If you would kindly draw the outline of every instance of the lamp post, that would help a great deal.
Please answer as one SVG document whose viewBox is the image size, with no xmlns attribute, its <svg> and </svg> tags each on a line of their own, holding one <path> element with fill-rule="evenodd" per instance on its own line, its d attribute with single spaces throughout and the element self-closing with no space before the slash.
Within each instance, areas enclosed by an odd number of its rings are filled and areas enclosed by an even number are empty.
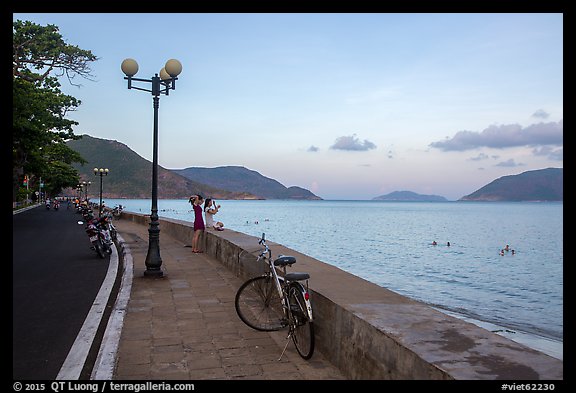
<svg viewBox="0 0 576 393">
<path fill-rule="evenodd" d="M 128 89 L 134 89 L 152 93 L 153 99 L 154 118 L 153 139 L 153 156 L 152 179 L 152 202 L 150 219 L 149 234 L 149 245 L 145 263 L 146 267 L 145 276 L 158 277 L 162 277 L 163 273 L 161 269 L 162 261 L 160 256 L 159 235 L 160 232 L 158 218 L 157 194 L 158 182 L 158 118 L 159 98 L 160 94 L 164 94 L 168 97 L 170 89 L 174 90 L 177 77 L 182 72 L 182 65 L 178 60 L 174 59 L 168 60 L 160 72 L 160 76 L 157 74 L 150 79 L 133 78 L 138 70 L 138 63 L 133 59 L 128 58 L 122 62 L 121 68 L 125 75 L 124 79 L 128 81 Z M 147 89 L 131 85 L 134 82 L 142 82 L 151 84 L 151 89 Z"/>
<path fill-rule="evenodd" d="M 82 184 L 85 188 L 85 199 L 87 203 L 88 201 L 88 188 L 91 184 L 91 183 L 89 180 L 88 182 L 84 181 L 83 183 L 82 181 Z"/>
<path fill-rule="evenodd" d="M 102 213 L 102 202 L 103 182 L 103 176 L 107 176 L 109 172 L 109 168 L 94 168 L 93 171 L 94 171 L 94 175 L 98 176 L 99 174 L 100 178 L 100 191 L 99 198 L 100 196 L 99 205 L 99 217 L 101 217 Z"/>
</svg>

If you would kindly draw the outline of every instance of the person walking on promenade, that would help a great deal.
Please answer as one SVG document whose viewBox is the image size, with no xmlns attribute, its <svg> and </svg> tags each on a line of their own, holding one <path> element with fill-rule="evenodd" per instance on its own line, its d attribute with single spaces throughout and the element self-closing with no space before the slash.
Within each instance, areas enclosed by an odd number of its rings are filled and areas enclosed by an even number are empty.
<svg viewBox="0 0 576 393">
<path fill-rule="evenodd" d="M 202 214 L 202 210 L 201 206 L 204 201 L 203 197 L 200 195 L 192 195 L 189 200 L 189 203 L 191 203 L 194 211 L 194 220 L 193 231 L 194 229 L 192 244 L 192 252 L 196 253 L 200 253 L 204 252 L 199 248 L 200 237 L 205 228 Z"/>
</svg>

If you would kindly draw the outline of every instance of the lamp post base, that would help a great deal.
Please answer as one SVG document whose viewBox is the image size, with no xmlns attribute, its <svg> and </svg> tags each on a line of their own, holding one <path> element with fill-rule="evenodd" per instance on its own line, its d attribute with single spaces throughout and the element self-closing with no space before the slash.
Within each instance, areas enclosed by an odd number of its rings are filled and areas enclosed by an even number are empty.
<svg viewBox="0 0 576 393">
<path fill-rule="evenodd" d="M 148 270 L 144 271 L 144 275 L 145 277 L 156 278 L 162 278 L 163 276 L 163 271 L 161 270 L 156 270 L 146 269 Z"/>
<path fill-rule="evenodd" d="M 144 272 L 144 276 L 149 277 L 163 277 L 163 272 L 160 267 L 162 263 L 159 254 L 159 249 L 154 250 L 153 247 L 149 247 L 149 248 L 145 263 L 146 265 L 146 269 Z"/>
<path fill-rule="evenodd" d="M 157 216 L 154 211 L 150 224 L 149 233 L 149 246 L 148 251 L 145 262 L 146 268 L 143 276 L 150 277 L 163 277 L 163 271 L 161 270 L 162 260 L 160 256 L 159 237 L 160 230 L 158 221 Z"/>
</svg>

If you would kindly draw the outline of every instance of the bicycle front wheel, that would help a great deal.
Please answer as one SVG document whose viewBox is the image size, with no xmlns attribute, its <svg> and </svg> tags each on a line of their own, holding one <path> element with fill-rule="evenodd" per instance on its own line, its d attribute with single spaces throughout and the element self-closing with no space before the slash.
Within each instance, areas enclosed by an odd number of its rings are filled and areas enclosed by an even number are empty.
<svg viewBox="0 0 576 393">
<path fill-rule="evenodd" d="M 235 307 L 238 315 L 244 323 L 254 329 L 261 331 L 276 331 L 288 326 L 283 309 L 281 298 L 279 296 L 274 279 L 270 276 L 260 276 L 248 280 L 238 289 L 235 299 Z"/>
<path fill-rule="evenodd" d="M 306 291 L 300 283 L 291 283 L 289 290 L 289 295 L 290 311 L 292 315 L 292 338 L 299 355 L 306 360 L 311 358 L 313 354 L 315 345 L 314 328 L 313 322 L 309 318 L 304 295 Z"/>
</svg>

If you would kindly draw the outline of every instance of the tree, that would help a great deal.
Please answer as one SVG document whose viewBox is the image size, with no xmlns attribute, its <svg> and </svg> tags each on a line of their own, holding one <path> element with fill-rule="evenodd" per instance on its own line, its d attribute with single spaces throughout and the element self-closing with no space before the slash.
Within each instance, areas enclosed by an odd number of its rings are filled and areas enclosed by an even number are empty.
<svg viewBox="0 0 576 393">
<path fill-rule="evenodd" d="M 31 22 L 18 20 L 13 23 L 13 141 L 12 146 L 13 168 L 13 200 L 15 200 L 18 189 L 25 174 L 31 175 L 31 180 L 36 181 L 41 177 L 50 193 L 57 193 L 63 188 L 76 186 L 79 181 L 78 172 L 70 165 L 74 162 L 86 163 L 82 157 L 66 146 L 65 141 L 80 138 L 74 134 L 72 127 L 79 123 L 65 117 L 80 105 L 81 101 L 60 91 L 59 77 L 65 76 L 72 85 L 77 75 L 88 80 L 92 77 L 89 63 L 98 60 L 91 52 L 66 43 L 63 39 L 57 27 L 53 25 L 41 26 Z"/>
</svg>

